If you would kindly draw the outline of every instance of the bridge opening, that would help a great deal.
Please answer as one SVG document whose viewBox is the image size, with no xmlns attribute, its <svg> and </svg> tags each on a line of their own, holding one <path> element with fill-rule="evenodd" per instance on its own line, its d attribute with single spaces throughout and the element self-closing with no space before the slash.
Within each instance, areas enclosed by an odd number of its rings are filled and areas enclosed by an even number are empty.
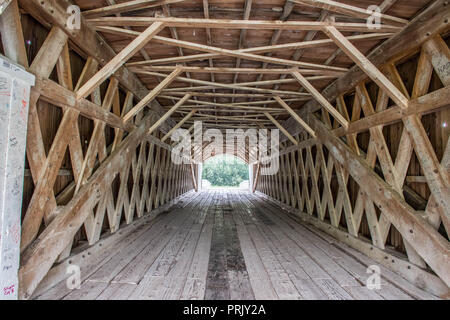
<svg viewBox="0 0 450 320">
<path fill-rule="evenodd" d="M 249 166 L 243 160 L 231 155 L 224 154 L 215 156 L 205 161 L 202 166 L 202 188 L 205 189 L 224 188 L 245 189 L 249 190 Z"/>
</svg>

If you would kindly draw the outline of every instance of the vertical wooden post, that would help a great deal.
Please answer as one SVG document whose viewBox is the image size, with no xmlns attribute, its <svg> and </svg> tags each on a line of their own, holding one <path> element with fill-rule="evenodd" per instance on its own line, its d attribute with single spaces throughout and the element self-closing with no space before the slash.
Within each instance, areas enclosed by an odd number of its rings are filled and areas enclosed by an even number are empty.
<svg viewBox="0 0 450 320">
<path fill-rule="evenodd" d="M 18 285 L 18 274 L 20 254 L 21 216 L 22 197 L 24 173 L 29 99 L 30 95 L 30 86 L 34 85 L 35 77 L 0 56 L 0 177 L 0 300 L 8 300 L 17 299 Z"/>
<path fill-rule="evenodd" d="M 190 169 L 192 180 L 193 187 L 197 193 L 199 191 L 198 189 L 195 171 L 195 167 L 193 163 L 191 161 L 190 164 Z"/>
<path fill-rule="evenodd" d="M 0 30 L 2 30 L 1 35 L 4 51 L 4 53 L 7 57 L 25 67 L 28 67 L 28 62 L 24 39 L 17 0 L 15 0 L 8 4 L 6 3 L 2 4 L 5 5 L 4 10 L 0 15 Z"/>
<path fill-rule="evenodd" d="M 202 179 L 203 165 L 202 163 L 198 163 L 197 166 L 197 174 L 198 172 L 197 179 L 197 187 L 199 191 L 202 190 Z"/>
<path fill-rule="evenodd" d="M 252 193 L 255 193 L 256 190 L 258 185 L 258 181 L 260 176 L 260 172 L 261 164 L 259 161 L 257 164 L 256 170 L 253 181 L 252 182 Z"/>
</svg>

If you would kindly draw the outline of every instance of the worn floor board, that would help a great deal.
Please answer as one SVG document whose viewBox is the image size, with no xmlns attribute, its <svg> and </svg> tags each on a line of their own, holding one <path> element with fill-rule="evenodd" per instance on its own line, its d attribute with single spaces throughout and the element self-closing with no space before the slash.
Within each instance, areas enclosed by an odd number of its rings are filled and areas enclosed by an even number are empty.
<svg viewBox="0 0 450 320">
<path fill-rule="evenodd" d="M 298 222 L 274 203 L 248 192 L 229 190 L 212 190 L 200 192 L 187 201 L 177 204 L 169 211 L 142 225 L 115 246 L 114 253 L 104 254 L 86 269 L 80 289 L 69 290 L 63 282 L 43 293 L 38 299 L 112 300 L 135 299 L 184 299 L 188 300 L 219 299 L 249 300 L 254 299 L 374 299 L 431 299 L 435 297 L 414 286 L 396 274 L 382 267 L 381 289 L 369 290 L 365 285 L 368 277 L 367 266 L 375 263 L 369 258 L 326 235 Z"/>
</svg>

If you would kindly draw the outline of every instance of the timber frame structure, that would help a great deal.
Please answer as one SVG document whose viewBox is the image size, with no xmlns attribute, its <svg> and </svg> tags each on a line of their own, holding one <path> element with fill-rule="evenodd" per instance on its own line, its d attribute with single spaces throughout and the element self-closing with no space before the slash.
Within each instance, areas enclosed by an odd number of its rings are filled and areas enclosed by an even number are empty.
<svg viewBox="0 0 450 320">
<path fill-rule="evenodd" d="M 193 129 L 194 121 L 202 121 L 205 128 L 234 129 L 281 129 L 280 169 L 276 175 L 261 175 L 262 158 L 251 164 L 254 173 L 252 191 L 262 198 L 277 204 L 305 222 L 362 253 L 434 296 L 448 298 L 450 282 L 450 146 L 448 125 L 450 120 L 450 67 L 449 32 L 450 5 L 445 0 L 372 0 L 368 1 L 296 0 L 253 1 L 179 0 L 70 0 L 2 0 L 9 3 L 0 16 L 1 54 L 23 67 L 37 78 L 30 94 L 20 250 L 19 298 L 28 299 L 61 281 L 68 263 L 81 260 L 79 253 L 102 244 L 128 227 L 166 210 L 199 189 L 197 155 L 203 162 L 214 155 L 198 149 L 192 149 L 190 164 L 176 165 L 169 158 L 174 147 L 169 138 L 176 128 Z M 370 15 L 365 8 L 370 5 L 379 5 L 381 24 L 376 28 L 369 28 L 366 22 Z M 82 9 L 79 28 L 70 28 L 71 3 Z M 248 163 L 259 150 L 223 150 L 223 153 L 242 154 Z"/>
</svg>

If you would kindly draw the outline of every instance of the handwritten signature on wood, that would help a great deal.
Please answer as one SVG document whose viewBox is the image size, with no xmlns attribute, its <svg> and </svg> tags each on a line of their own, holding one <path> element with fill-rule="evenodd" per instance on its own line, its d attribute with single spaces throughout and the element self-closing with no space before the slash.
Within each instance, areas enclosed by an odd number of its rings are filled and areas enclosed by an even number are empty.
<svg viewBox="0 0 450 320">
<path fill-rule="evenodd" d="M 10 295 L 14 293 L 15 291 L 15 286 L 13 283 L 13 285 L 6 287 L 3 288 L 3 293 L 6 297 L 6 295 Z"/>
</svg>

